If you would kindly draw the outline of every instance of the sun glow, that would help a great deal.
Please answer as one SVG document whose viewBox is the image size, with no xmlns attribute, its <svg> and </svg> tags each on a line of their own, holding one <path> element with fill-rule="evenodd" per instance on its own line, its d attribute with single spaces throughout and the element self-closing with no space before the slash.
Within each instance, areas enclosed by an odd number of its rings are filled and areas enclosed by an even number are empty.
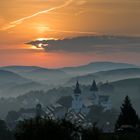
<svg viewBox="0 0 140 140">
<path fill-rule="evenodd" d="M 41 41 L 46 40 L 47 42 L 48 38 L 38 38 L 35 40 Z"/>
<path fill-rule="evenodd" d="M 40 41 L 47 40 L 45 41 L 50 40 L 59 40 L 55 38 L 38 38 L 36 40 Z"/>
<path fill-rule="evenodd" d="M 39 50 L 43 50 L 45 48 L 41 47 L 39 47 L 43 45 L 41 44 L 38 46 L 33 46 L 33 44 L 30 48 L 30 49 Z"/>
<path fill-rule="evenodd" d="M 59 39 L 51 38 L 37 38 L 32 41 L 26 44 L 31 45 L 30 49 L 31 47 L 31 49 L 42 50 L 46 49 L 48 46 L 48 41 L 51 40 L 57 40 Z"/>
<path fill-rule="evenodd" d="M 44 44 L 41 43 L 37 45 L 39 46 L 36 48 L 42 48 L 43 46 L 42 45 Z"/>
<path fill-rule="evenodd" d="M 36 45 L 31 45 L 30 49 L 39 50 L 44 50 L 43 45 L 44 44 L 40 43 Z"/>
</svg>

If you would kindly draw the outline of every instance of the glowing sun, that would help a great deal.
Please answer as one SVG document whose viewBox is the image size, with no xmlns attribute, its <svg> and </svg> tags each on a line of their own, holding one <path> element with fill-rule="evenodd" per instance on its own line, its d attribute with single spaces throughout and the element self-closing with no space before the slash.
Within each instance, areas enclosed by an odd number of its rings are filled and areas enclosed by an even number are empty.
<svg viewBox="0 0 140 140">
<path fill-rule="evenodd" d="M 38 38 L 34 40 L 27 43 L 26 44 L 30 45 L 32 49 L 40 50 L 41 48 L 43 50 L 47 48 L 48 46 L 48 41 L 51 40 L 56 40 L 58 39 L 50 38 Z"/>
</svg>

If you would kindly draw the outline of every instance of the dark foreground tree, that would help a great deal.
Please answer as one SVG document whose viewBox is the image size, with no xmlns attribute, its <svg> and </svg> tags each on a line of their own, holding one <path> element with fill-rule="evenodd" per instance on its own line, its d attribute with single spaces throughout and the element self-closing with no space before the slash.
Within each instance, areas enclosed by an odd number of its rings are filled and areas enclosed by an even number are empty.
<svg viewBox="0 0 140 140">
<path fill-rule="evenodd" d="M 0 140 L 14 140 L 14 138 L 12 134 L 8 129 L 5 122 L 2 120 L 0 120 Z"/>
<path fill-rule="evenodd" d="M 19 123 L 19 124 L 16 129 L 15 136 L 16 140 L 56 140 L 60 139 L 61 140 L 74 140 L 75 134 L 78 133 L 78 127 L 77 127 L 73 124 L 70 122 L 66 120 L 55 120 L 38 118 L 34 119 L 26 120 L 24 121 Z"/>
<path fill-rule="evenodd" d="M 96 126 L 96 122 L 95 124 L 94 122 L 93 127 L 84 129 L 82 133 L 82 140 L 102 140 L 101 135 L 102 137 L 102 131 L 97 127 Z"/>
<path fill-rule="evenodd" d="M 138 116 L 136 113 L 135 109 L 133 108 L 130 100 L 128 96 L 126 96 L 124 102 L 121 107 L 121 112 L 119 116 L 115 126 L 115 130 L 116 130 L 122 127 L 123 126 L 127 127 L 131 127 L 136 128 L 136 125 L 137 127 L 139 121 Z"/>
</svg>

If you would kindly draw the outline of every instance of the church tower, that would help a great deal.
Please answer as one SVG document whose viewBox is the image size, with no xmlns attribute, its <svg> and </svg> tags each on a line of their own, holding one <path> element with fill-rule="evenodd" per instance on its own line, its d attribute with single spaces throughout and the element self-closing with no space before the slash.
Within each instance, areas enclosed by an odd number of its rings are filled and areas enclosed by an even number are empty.
<svg viewBox="0 0 140 140">
<path fill-rule="evenodd" d="M 98 92 L 99 90 L 95 81 L 94 79 L 93 82 L 90 88 L 91 94 L 92 92 L 92 97 L 93 103 L 94 105 L 98 105 L 99 101 L 99 97 Z"/>
<path fill-rule="evenodd" d="M 73 98 L 72 103 L 72 109 L 76 112 L 78 113 L 81 112 L 82 106 L 83 108 L 83 103 L 81 95 L 81 90 L 79 84 L 79 83 L 77 80 L 76 86 L 74 90 L 74 93 L 72 97 Z"/>
<path fill-rule="evenodd" d="M 39 118 L 41 117 L 42 113 L 42 108 L 41 104 L 37 104 L 36 107 L 36 117 Z"/>
</svg>

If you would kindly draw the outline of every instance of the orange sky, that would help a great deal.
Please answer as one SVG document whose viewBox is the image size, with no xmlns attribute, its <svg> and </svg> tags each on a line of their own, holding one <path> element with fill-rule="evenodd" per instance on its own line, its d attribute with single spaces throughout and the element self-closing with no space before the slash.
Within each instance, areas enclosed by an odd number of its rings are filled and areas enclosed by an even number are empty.
<svg viewBox="0 0 140 140">
<path fill-rule="evenodd" d="M 47 53 L 42 50 L 33 48 L 33 47 L 23 44 L 29 41 L 39 38 L 62 38 L 78 36 L 85 35 L 99 35 L 104 34 L 119 35 L 140 36 L 140 1 L 138 0 L 19 0 L 1 0 L 0 3 L 0 65 L 36 65 L 50 67 L 58 67 L 74 65 L 79 65 L 87 62 L 94 61 L 108 60 L 137 63 L 137 59 L 139 59 L 139 53 L 132 53 L 128 52 L 121 54 L 97 54 L 96 52 L 84 53 L 66 53 L 54 52 L 56 53 L 49 52 Z M 134 55 L 133 59 L 129 58 Z"/>
</svg>

